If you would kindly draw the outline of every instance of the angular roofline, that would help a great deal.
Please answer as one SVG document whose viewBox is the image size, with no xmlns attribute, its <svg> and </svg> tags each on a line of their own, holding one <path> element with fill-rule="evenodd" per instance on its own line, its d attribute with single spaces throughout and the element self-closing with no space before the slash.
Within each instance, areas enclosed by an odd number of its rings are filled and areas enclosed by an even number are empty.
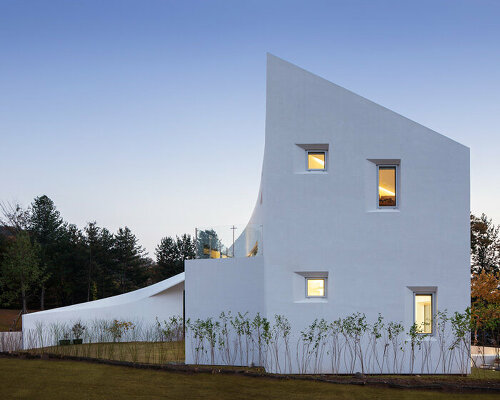
<svg viewBox="0 0 500 400">
<path fill-rule="evenodd" d="M 311 72 L 299 66 L 281 58 L 267 51 L 267 66 L 269 66 L 269 61 L 273 59 L 277 60 L 283 63 L 287 64 L 308 74 L 314 77 L 322 80 L 329 84 L 350 94 L 358 97 L 374 105 L 390 112 L 398 116 L 403 118 L 412 123 L 424 128 L 429 131 L 446 139 L 453 143 L 465 148 L 470 151 L 470 147 L 467 146 L 451 138 L 417 122 L 371 100 L 339 85 L 332 82 L 325 78 Z"/>
</svg>

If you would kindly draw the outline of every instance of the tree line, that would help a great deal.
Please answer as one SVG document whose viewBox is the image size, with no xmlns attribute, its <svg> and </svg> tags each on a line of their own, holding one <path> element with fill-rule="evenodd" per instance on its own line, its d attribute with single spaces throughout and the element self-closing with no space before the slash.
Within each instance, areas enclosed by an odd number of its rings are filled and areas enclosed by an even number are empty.
<svg viewBox="0 0 500 400">
<path fill-rule="evenodd" d="M 207 257 L 204 247 L 214 248 L 219 241 L 215 232 L 209 231 L 200 232 L 198 242 L 188 234 L 175 237 L 164 237 L 155 248 L 155 261 L 149 257 L 137 238 L 127 226 L 119 228 L 115 234 L 91 221 L 82 229 L 64 220 L 51 199 L 44 195 L 36 198 L 27 209 L 18 205 L 0 204 L 0 307 L 42 309 L 63 306 L 112 296 L 140 288 L 183 272 L 185 260 L 195 258 L 197 253 L 202 257 Z M 475 307 L 478 322 L 487 313 L 499 316 L 500 304 L 498 286 L 500 282 L 500 227 L 484 214 L 479 217 L 471 214 L 470 220 L 471 234 L 471 276 L 473 284 L 472 297 L 473 312 Z"/>
<path fill-rule="evenodd" d="M 163 237 L 155 250 L 155 260 L 151 259 L 139 242 L 137 238 L 127 226 L 120 228 L 114 233 L 94 222 L 90 222 L 82 229 L 64 220 L 51 199 L 45 195 L 36 198 L 27 209 L 17 204 L 1 204 L 0 229 L 0 307 L 21 308 L 25 313 L 27 309 L 46 309 L 99 299 L 131 291 L 163 280 L 183 271 L 185 260 L 195 258 L 195 241 L 190 235 L 184 234 L 179 237 Z"/>
</svg>

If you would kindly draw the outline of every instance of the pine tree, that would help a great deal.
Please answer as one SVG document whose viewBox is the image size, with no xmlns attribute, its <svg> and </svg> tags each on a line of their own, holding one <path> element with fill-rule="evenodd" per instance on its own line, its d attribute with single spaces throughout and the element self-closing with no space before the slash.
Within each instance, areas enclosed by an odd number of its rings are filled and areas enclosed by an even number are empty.
<svg viewBox="0 0 500 400">
<path fill-rule="evenodd" d="M 171 237 L 166 237 L 162 238 L 160 243 L 156 248 L 155 252 L 158 269 L 159 280 L 166 279 L 184 271 L 184 261 L 188 259 L 194 259 L 196 255 L 196 246 L 195 242 L 190 235 L 184 234 L 180 237 L 176 236 L 175 240 Z"/>
<path fill-rule="evenodd" d="M 144 249 L 138 244 L 138 240 L 132 233 L 128 227 L 120 228 L 115 236 L 115 243 L 114 250 L 118 266 L 117 284 L 120 292 L 124 293 L 144 286 L 146 282 L 146 264 L 143 259 L 146 254 Z"/>
<path fill-rule="evenodd" d="M 159 280 L 166 279 L 177 274 L 181 272 L 180 261 L 180 256 L 178 247 L 176 241 L 171 237 L 164 237 L 157 246 L 155 250 L 156 259 L 158 267 L 158 275 Z"/>
<path fill-rule="evenodd" d="M 41 249 L 40 254 L 40 270 L 46 271 L 45 279 L 41 279 L 40 284 L 40 304 L 41 310 L 45 310 L 45 294 L 46 286 L 52 286 L 51 281 L 57 278 L 59 272 L 56 264 L 55 257 L 57 252 L 58 240 L 61 238 L 63 221 L 52 200 L 44 194 L 42 196 L 35 198 L 31 206 L 31 211 L 28 226 L 36 242 L 40 244 Z"/>
<path fill-rule="evenodd" d="M 176 237 L 176 243 L 180 259 L 184 262 L 185 260 L 192 259 L 196 258 L 196 244 L 193 238 L 188 234 L 184 234 L 180 237 Z"/>
</svg>

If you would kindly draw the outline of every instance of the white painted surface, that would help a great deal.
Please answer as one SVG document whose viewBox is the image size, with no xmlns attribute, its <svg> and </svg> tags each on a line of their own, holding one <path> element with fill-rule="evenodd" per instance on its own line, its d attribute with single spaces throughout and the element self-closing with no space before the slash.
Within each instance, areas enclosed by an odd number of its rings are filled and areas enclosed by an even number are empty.
<svg viewBox="0 0 500 400">
<path fill-rule="evenodd" d="M 215 317 L 223 310 L 248 311 L 255 301 L 263 306 L 264 313 L 271 320 L 276 313 L 288 316 L 296 335 L 317 317 L 332 321 L 355 312 L 363 312 L 372 323 L 381 312 L 388 321 L 401 321 L 407 329 L 413 322 L 413 292 L 407 287 L 436 287 L 437 311 L 463 312 L 470 305 L 469 248 L 469 148 L 289 63 L 269 55 L 267 71 L 267 101 L 265 151 L 259 198 L 249 224 L 263 224 L 263 269 L 239 270 L 241 277 L 234 279 L 223 266 L 236 260 L 191 261 L 187 265 L 187 304 L 197 306 L 186 309 L 187 317 Z M 372 160 L 399 162 L 399 208 L 389 210 L 377 208 L 377 163 Z M 316 271 L 328 276 L 327 299 L 297 299 L 297 272 L 306 273 Z M 328 146 L 327 172 L 305 172 L 305 151 L 298 144 Z M 225 282 L 226 293 L 222 299 L 217 293 L 218 281 Z M 248 302 L 247 293 L 256 293 L 253 301 Z M 239 298 L 243 286 L 245 296 Z"/>
<path fill-rule="evenodd" d="M 248 312 L 252 317 L 258 313 L 264 314 L 263 271 L 263 259 L 260 255 L 256 257 L 218 259 L 186 260 L 186 317 L 192 322 L 210 317 L 218 318 L 221 313 L 230 311 L 235 315 L 239 312 L 243 313 Z M 188 329 L 186 341 L 186 364 L 195 364 L 194 344 L 192 333 Z M 209 363 L 208 355 L 196 363 Z M 216 355 L 216 364 L 223 364 L 220 358 Z M 240 365 L 239 359 L 234 364 Z"/>
<path fill-rule="evenodd" d="M 70 327 L 77 322 L 81 322 L 86 325 L 99 320 L 111 321 L 115 320 L 128 321 L 138 324 L 154 324 L 157 318 L 161 321 L 165 320 L 172 316 L 183 316 L 183 309 L 184 272 L 175 276 L 150 286 L 127 293 L 99 300 L 38 312 L 23 315 L 24 348 L 46 345 L 37 340 L 33 341 L 40 326 L 45 330 L 45 337 L 49 336 L 48 332 L 53 324 L 64 325 Z"/>
</svg>

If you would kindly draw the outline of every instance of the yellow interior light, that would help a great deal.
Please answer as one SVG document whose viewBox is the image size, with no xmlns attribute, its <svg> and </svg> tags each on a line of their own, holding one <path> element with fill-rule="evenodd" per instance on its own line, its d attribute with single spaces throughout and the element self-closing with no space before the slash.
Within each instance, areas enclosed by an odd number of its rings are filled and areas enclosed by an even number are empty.
<svg viewBox="0 0 500 400">
<path fill-rule="evenodd" d="M 307 279 L 307 297 L 324 297 L 325 295 L 325 279 Z"/>
<path fill-rule="evenodd" d="M 311 170 L 324 170 L 325 168 L 325 153 L 308 153 L 308 169 Z"/>
</svg>

